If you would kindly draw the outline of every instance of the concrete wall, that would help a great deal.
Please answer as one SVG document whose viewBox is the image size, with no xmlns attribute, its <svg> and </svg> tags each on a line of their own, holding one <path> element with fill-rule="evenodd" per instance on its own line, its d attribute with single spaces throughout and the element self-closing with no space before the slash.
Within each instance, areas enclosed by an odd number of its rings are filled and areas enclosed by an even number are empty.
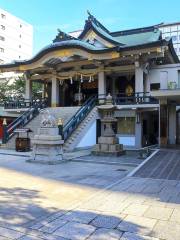
<svg viewBox="0 0 180 240">
<path fill-rule="evenodd" d="M 76 146 L 77 148 L 86 147 L 92 146 L 96 144 L 96 119 L 93 124 L 91 126 L 87 131 L 86 133 L 81 139 L 78 145 Z"/>
<path fill-rule="evenodd" d="M 119 143 L 124 145 L 125 146 L 130 146 L 135 147 L 135 137 L 136 136 L 132 135 L 127 136 L 129 135 L 125 136 L 121 135 L 118 134 L 117 136 L 119 140 Z"/>
<path fill-rule="evenodd" d="M 168 87 L 168 83 L 171 82 L 176 82 L 177 85 L 180 89 L 180 82 L 178 82 L 178 71 L 180 71 L 180 64 L 170 64 L 166 65 L 158 66 L 156 67 L 151 69 L 149 73 L 148 78 L 151 84 L 152 83 L 161 83 L 161 89 L 167 89 Z M 163 82 L 162 82 L 164 77 L 165 80 L 163 72 L 167 72 L 167 83 Z"/>
</svg>

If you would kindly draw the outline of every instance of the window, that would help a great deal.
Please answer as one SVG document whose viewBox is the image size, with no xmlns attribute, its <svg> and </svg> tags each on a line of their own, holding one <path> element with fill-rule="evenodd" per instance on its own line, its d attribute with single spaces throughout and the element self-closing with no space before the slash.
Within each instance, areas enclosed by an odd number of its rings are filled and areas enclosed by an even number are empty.
<svg viewBox="0 0 180 240">
<path fill-rule="evenodd" d="M 119 119 L 118 117 L 117 132 L 118 134 L 129 135 L 134 135 L 135 133 L 135 117 L 120 117 Z"/>
<path fill-rule="evenodd" d="M 0 64 L 3 64 L 4 62 L 4 60 L 0 59 Z"/>
<path fill-rule="evenodd" d="M 4 19 L 6 18 L 6 15 L 5 14 L 1 14 L 1 18 Z"/>
<path fill-rule="evenodd" d="M 0 46 L 0 52 L 4 52 L 4 48 L 1 48 Z"/>
<path fill-rule="evenodd" d="M 21 38 L 22 37 L 20 33 L 19 37 Z"/>
<path fill-rule="evenodd" d="M 19 48 L 21 48 L 21 45 L 19 45 Z"/>
<path fill-rule="evenodd" d="M 0 40 L 3 41 L 5 41 L 5 38 L 2 36 L 0 36 Z"/>
<path fill-rule="evenodd" d="M 1 25 L 0 28 L 3 30 L 5 30 L 5 26 L 3 25 Z"/>
<path fill-rule="evenodd" d="M 150 84 L 150 89 L 151 91 L 155 90 L 159 90 L 160 88 L 160 83 L 154 83 Z"/>
<path fill-rule="evenodd" d="M 20 23 L 20 28 L 22 28 L 22 25 Z"/>
<path fill-rule="evenodd" d="M 19 59 L 21 59 L 21 56 L 19 56 Z"/>
<path fill-rule="evenodd" d="M 171 36 L 173 41 L 177 41 L 177 36 Z"/>
</svg>

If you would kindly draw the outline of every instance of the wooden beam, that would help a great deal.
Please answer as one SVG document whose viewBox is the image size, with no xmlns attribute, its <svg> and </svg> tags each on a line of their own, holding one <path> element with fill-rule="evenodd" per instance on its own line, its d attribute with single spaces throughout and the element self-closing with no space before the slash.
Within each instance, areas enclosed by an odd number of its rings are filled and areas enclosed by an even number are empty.
<svg viewBox="0 0 180 240">
<path fill-rule="evenodd" d="M 109 72 L 131 72 L 135 70 L 135 66 L 133 65 L 127 65 L 125 66 L 120 66 L 110 67 L 106 67 L 102 66 L 95 69 L 78 69 L 70 71 L 61 71 L 57 72 L 53 71 L 52 73 L 46 74 L 36 74 L 33 76 L 31 76 L 30 80 L 39 80 L 52 79 L 54 76 L 58 78 L 65 77 L 70 78 L 68 77 L 73 76 L 77 74 L 77 73 L 82 74 L 95 74 L 102 71 Z"/>
</svg>

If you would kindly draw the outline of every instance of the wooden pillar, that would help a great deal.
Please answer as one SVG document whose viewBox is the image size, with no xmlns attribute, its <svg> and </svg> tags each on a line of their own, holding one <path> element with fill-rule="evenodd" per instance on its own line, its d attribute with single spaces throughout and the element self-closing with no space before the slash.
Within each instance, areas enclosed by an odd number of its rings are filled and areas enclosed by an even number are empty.
<svg viewBox="0 0 180 240">
<path fill-rule="evenodd" d="M 100 72 L 98 74 L 98 93 L 99 103 L 104 103 L 104 100 L 106 96 L 106 82 L 105 75 L 104 71 Z"/>
<path fill-rule="evenodd" d="M 159 129 L 159 145 L 162 146 L 162 147 L 167 145 L 168 141 L 168 113 L 167 100 L 160 100 L 159 115 L 159 126 L 160 124 Z"/>
<path fill-rule="evenodd" d="M 135 91 L 136 93 L 141 92 L 141 93 L 144 92 L 144 81 L 143 83 L 144 77 L 144 73 L 142 67 L 141 67 L 139 62 L 136 62 L 135 65 Z"/>
<path fill-rule="evenodd" d="M 25 99 L 32 99 L 32 81 L 28 78 L 26 74 L 24 75 L 25 81 Z"/>
<path fill-rule="evenodd" d="M 55 77 L 53 75 L 52 80 L 52 85 L 51 100 L 51 107 L 58 107 L 59 105 L 59 80 Z"/>
</svg>

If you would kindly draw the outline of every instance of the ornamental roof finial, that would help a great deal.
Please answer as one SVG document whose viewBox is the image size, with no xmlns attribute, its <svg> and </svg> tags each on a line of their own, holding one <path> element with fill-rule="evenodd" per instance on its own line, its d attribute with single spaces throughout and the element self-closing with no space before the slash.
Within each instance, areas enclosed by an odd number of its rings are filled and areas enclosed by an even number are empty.
<svg viewBox="0 0 180 240">
<path fill-rule="evenodd" d="M 75 38 L 66 33 L 62 31 L 58 28 L 58 30 L 57 28 L 58 33 L 53 41 L 53 43 L 63 41 L 75 39 Z"/>
<path fill-rule="evenodd" d="M 89 20 L 94 20 L 95 18 L 90 12 L 88 9 L 87 12 L 88 16 L 89 14 L 88 19 Z"/>
</svg>

